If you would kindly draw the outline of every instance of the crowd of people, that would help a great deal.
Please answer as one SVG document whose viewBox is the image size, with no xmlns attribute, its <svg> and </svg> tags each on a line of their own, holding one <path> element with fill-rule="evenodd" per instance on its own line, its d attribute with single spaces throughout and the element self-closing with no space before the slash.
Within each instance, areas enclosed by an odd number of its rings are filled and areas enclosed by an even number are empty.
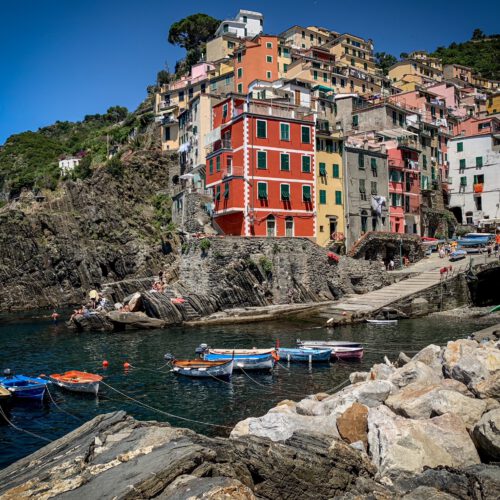
<svg viewBox="0 0 500 500">
<path fill-rule="evenodd" d="M 105 310 L 108 304 L 107 299 L 103 295 L 103 294 L 94 289 L 89 292 L 89 301 L 83 305 L 79 308 L 74 310 L 70 318 L 71 321 L 75 317 L 80 315 L 87 316 L 93 312 Z"/>
</svg>

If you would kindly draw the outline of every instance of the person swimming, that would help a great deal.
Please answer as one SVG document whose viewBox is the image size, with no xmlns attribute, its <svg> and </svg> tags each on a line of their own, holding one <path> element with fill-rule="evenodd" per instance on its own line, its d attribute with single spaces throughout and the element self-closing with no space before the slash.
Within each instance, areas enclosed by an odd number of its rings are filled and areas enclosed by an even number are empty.
<svg viewBox="0 0 500 500">
<path fill-rule="evenodd" d="M 54 324 L 57 324 L 60 316 L 54 308 L 52 315 L 50 316 Z"/>
</svg>

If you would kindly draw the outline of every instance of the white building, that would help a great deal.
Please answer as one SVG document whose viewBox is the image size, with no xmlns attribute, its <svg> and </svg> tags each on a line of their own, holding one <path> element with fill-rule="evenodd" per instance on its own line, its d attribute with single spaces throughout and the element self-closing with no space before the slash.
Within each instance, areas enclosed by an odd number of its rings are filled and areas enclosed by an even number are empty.
<svg viewBox="0 0 500 500">
<path fill-rule="evenodd" d="M 232 34 L 240 38 L 252 38 L 263 32 L 263 22 L 264 18 L 261 13 L 247 10 L 240 10 L 234 19 L 224 20 L 219 26 L 215 34 L 215 38 L 227 34 Z"/>
<path fill-rule="evenodd" d="M 449 172 L 451 177 L 450 200 L 450 209 L 455 215 L 458 221 L 470 225 L 482 226 L 493 220 L 495 225 L 500 224 L 500 120 L 492 117 L 482 119 L 470 118 L 459 124 L 459 133 L 449 141 L 448 148 Z"/>
<path fill-rule="evenodd" d="M 73 171 L 76 166 L 80 163 L 81 159 L 82 158 L 70 157 L 69 158 L 65 158 L 59 161 L 59 168 L 60 170 L 63 175 Z"/>
</svg>

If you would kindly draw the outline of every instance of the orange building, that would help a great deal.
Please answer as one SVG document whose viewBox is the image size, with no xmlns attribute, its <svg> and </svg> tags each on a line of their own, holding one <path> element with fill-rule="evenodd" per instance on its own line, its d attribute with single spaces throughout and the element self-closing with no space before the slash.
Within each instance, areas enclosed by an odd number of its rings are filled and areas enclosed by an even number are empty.
<svg viewBox="0 0 500 500">
<path fill-rule="evenodd" d="M 315 237 L 315 131 L 313 115 L 304 113 L 297 106 L 244 99 L 237 95 L 232 95 L 213 107 L 213 131 L 209 134 L 206 170 L 206 187 L 211 188 L 214 194 L 214 221 L 224 234 L 247 236 L 280 236 Z"/>
<path fill-rule="evenodd" d="M 276 36 L 260 35 L 251 40 L 244 40 L 242 45 L 234 52 L 235 91 L 241 94 L 248 92 L 248 87 L 253 80 L 269 81 L 273 81 L 279 78 L 278 65 L 278 52 L 279 38 Z"/>
</svg>

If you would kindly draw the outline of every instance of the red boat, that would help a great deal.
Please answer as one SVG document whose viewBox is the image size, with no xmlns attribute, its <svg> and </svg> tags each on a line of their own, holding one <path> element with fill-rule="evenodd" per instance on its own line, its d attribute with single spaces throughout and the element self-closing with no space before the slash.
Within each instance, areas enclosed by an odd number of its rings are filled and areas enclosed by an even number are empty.
<svg viewBox="0 0 500 500">
<path fill-rule="evenodd" d="M 62 374 L 53 374 L 49 377 L 52 382 L 60 387 L 64 388 L 71 391 L 78 392 L 92 393 L 97 395 L 99 389 L 99 385 L 103 378 L 102 376 L 85 372 L 74 370 L 68 371 Z"/>
</svg>

